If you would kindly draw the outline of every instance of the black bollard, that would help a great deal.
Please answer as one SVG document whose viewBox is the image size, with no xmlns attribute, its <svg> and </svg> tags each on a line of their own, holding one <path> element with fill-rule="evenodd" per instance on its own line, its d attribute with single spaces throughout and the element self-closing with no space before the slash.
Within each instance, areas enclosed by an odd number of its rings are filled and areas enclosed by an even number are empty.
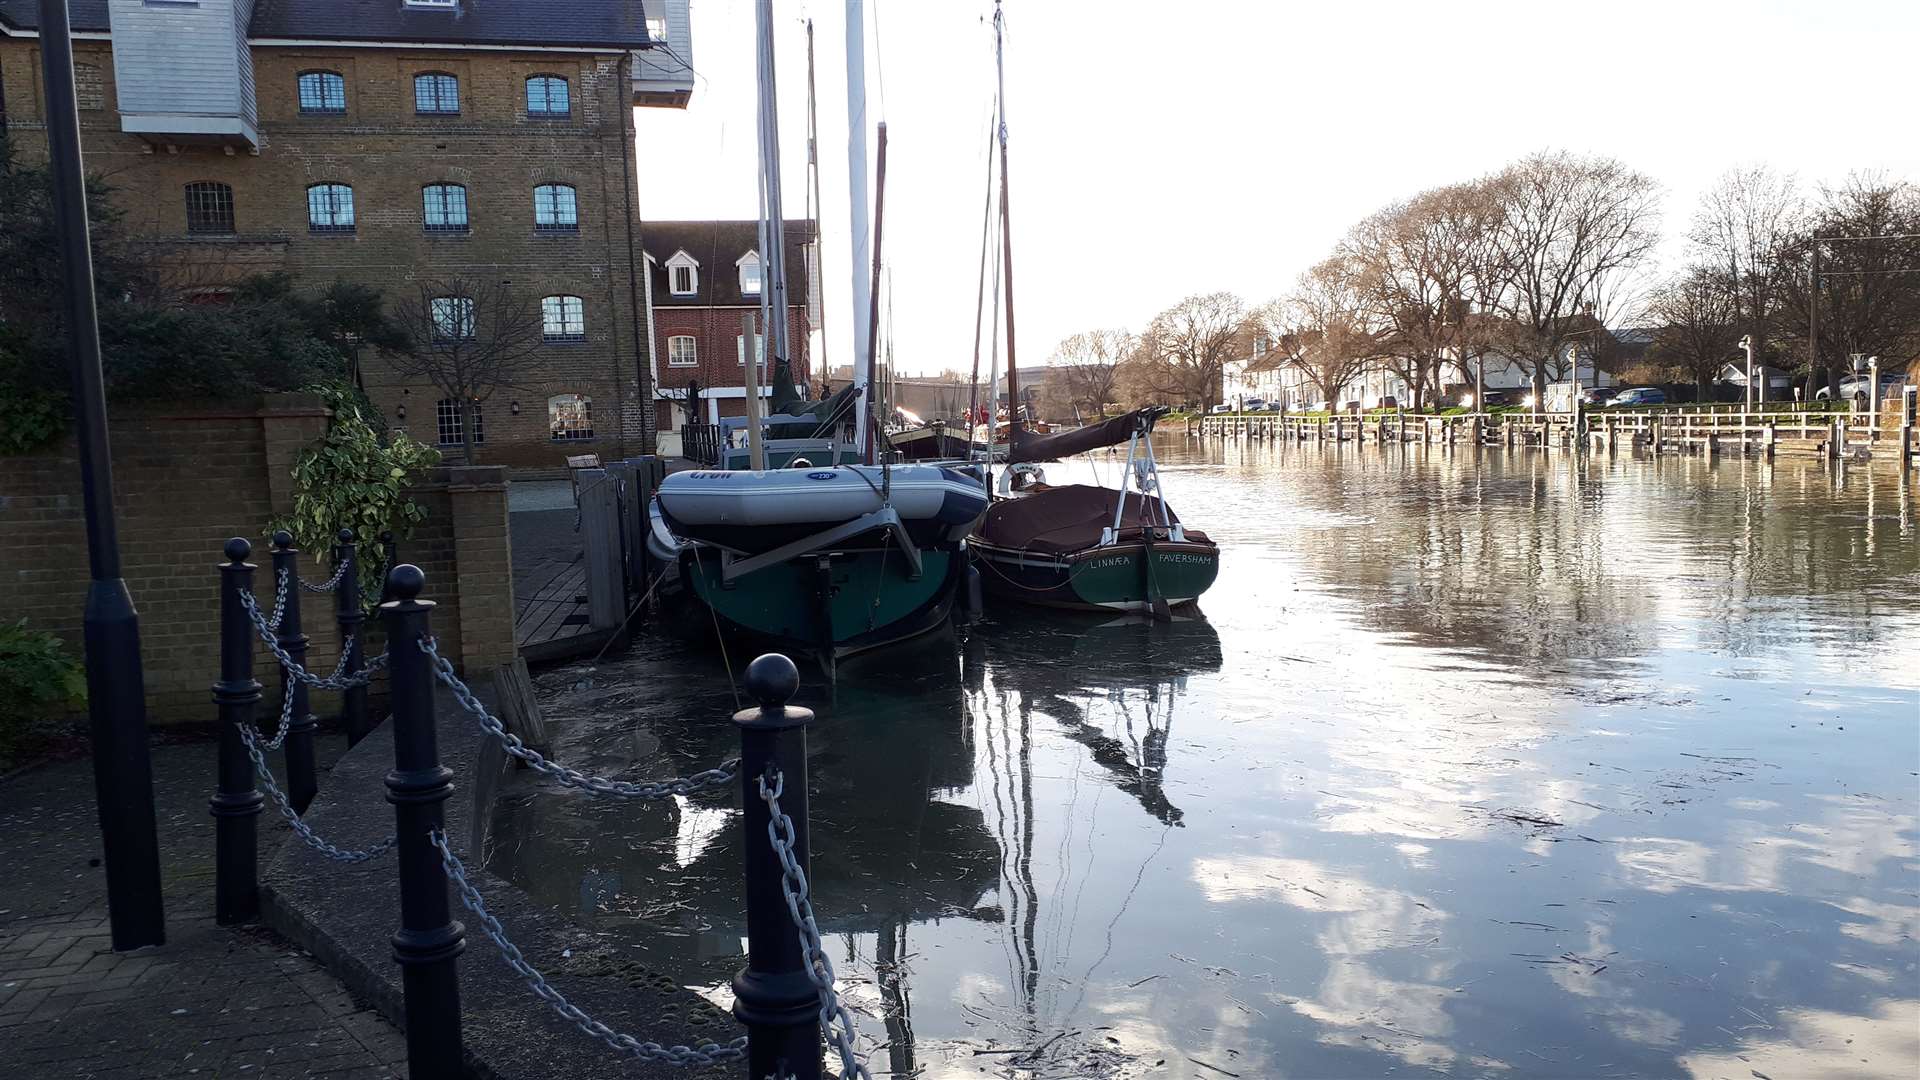
<svg viewBox="0 0 1920 1080">
<path fill-rule="evenodd" d="M 358 673 L 364 666 L 364 649 L 363 634 L 367 616 L 362 608 L 357 550 L 352 529 L 343 529 L 338 533 L 334 561 L 334 568 L 346 567 L 335 589 L 337 622 L 341 641 L 349 650 L 346 673 Z M 350 747 L 358 743 L 372 728 L 368 718 L 367 689 L 364 684 L 346 689 L 342 695 L 342 718 Z"/>
<path fill-rule="evenodd" d="M 417 600 L 426 579 L 417 566 L 399 565 L 387 573 L 386 590 L 394 599 L 381 604 L 387 639 L 395 769 L 387 776 L 388 801 L 395 806 L 401 901 L 401 928 L 392 938 L 395 961 L 402 966 L 409 1076 L 417 1080 L 465 1077 L 456 959 L 464 947 L 464 927 L 451 918 L 447 876 L 439 853 L 428 836 L 444 828 L 443 804 L 453 791 L 453 772 L 438 761 L 435 719 L 435 675 L 430 657 L 419 648 L 429 637 L 433 602 Z"/>
<path fill-rule="evenodd" d="M 770 810 L 759 794 L 759 778 L 776 770 L 785 779 L 780 804 L 794 825 L 794 859 L 811 876 L 808 852 L 806 726 L 813 718 L 812 710 L 786 705 L 799 687 L 799 672 L 789 657 L 768 653 L 753 660 L 745 672 L 745 689 L 761 706 L 734 714 L 742 739 L 741 769 L 748 943 L 748 963 L 733 977 L 734 1015 L 748 1028 L 748 1077 L 778 1076 L 798 1080 L 819 1080 L 821 1073 L 820 995 L 807 975 L 806 960 L 782 891 L 783 866 L 768 841 Z"/>
<path fill-rule="evenodd" d="M 216 922 L 229 925 L 253 919 L 258 913 L 256 823 L 264 798 L 254 787 L 254 769 L 241 737 L 240 724 L 252 725 L 262 686 L 253 678 L 255 628 L 240 600 L 243 593 L 252 591 L 254 565 L 245 561 L 252 552 L 248 540 L 236 537 L 226 542 L 224 552 L 229 562 L 221 566 L 221 671 L 212 693 L 218 707 L 219 741 L 217 789 L 209 804 L 216 821 Z"/>
<path fill-rule="evenodd" d="M 317 792 L 314 740 L 315 723 L 310 711 L 309 688 L 283 667 L 281 673 L 280 697 L 276 698 L 277 712 L 284 716 L 288 694 L 293 695 L 288 733 L 283 743 L 288 781 L 287 795 L 296 812 L 304 813 Z M 302 632 L 298 561 L 299 553 L 289 532 L 280 529 L 273 536 L 274 550 L 272 556 L 276 590 L 283 573 L 287 584 L 283 615 L 276 632 L 278 644 L 301 667 L 305 667 L 310 638 Z"/>
</svg>

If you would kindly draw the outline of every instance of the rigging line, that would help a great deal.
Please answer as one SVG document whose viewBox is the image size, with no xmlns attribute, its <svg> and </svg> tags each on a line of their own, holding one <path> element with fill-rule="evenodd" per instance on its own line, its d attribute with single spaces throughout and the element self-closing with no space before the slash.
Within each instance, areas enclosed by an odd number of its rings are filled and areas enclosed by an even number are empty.
<svg viewBox="0 0 1920 1080">
<path fill-rule="evenodd" d="M 994 147 L 998 116 L 998 103 L 996 97 L 990 105 L 989 114 L 988 147 L 986 155 L 986 195 L 984 200 L 981 251 L 976 296 L 975 332 L 970 380 L 968 409 L 966 422 L 969 460 L 972 459 L 973 426 L 978 404 L 981 333 L 981 324 L 985 309 L 985 297 L 987 262 L 992 225 Z M 991 439 L 991 422 L 988 426 L 989 454 Z"/>
<path fill-rule="evenodd" d="M 879 10 L 880 4 L 876 2 L 872 6 L 873 41 L 874 41 L 873 57 L 880 90 L 880 100 L 879 121 L 886 122 L 886 87 L 884 63 L 884 50 L 881 38 L 880 15 Z"/>
</svg>

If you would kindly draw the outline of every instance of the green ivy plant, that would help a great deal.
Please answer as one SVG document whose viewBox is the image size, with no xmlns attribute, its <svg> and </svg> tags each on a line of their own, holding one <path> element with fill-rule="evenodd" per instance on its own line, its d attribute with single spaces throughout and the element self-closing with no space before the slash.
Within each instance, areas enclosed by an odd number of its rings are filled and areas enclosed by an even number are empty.
<svg viewBox="0 0 1920 1080">
<path fill-rule="evenodd" d="M 332 550 L 341 529 L 352 529 L 360 546 L 359 573 L 362 597 L 370 604 L 379 600 L 385 568 L 376 539 L 385 530 L 404 540 L 427 515 L 424 507 L 405 495 L 405 487 L 423 471 L 440 463 L 440 452 L 398 432 L 383 439 L 369 416 L 363 397 L 350 390 L 329 386 L 309 387 L 309 391 L 319 393 L 335 414 L 323 439 L 300 454 L 293 469 L 295 488 L 292 515 L 268 522 L 268 532 L 284 528 L 293 535 L 296 546 L 319 558 Z M 317 562 L 307 575 L 310 579 L 324 576 Z"/>
<path fill-rule="evenodd" d="M 86 698 L 86 684 L 83 666 L 67 652 L 63 640 L 52 632 L 29 630 L 25 618 L 11 625 L 0 625 L 0 763 L 10 762 L 16 754 L 26 752 L 45 735 L 46 729 L 69 712 L 82 706 Z"/>
</svg>

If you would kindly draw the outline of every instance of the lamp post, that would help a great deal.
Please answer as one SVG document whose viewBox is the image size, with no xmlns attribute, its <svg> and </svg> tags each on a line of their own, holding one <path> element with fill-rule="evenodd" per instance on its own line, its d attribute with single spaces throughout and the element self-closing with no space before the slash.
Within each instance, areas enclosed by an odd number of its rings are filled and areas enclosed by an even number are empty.
<svg viewBox="0 0 1920 1080">
<path fill-rule="evenodd" d="M 1744 351 L 1746 364 L 1745 373 L 1745 391 L 1746 411 L 1753 412 L 1755 395 L 1754 388 L 1754 344 L 1751 335 L 1742 336 L 1739 345 Z"/>
<path fill-rule="evenodd" d="M 39 28 L 56 227 L 62 252 L 67 354 L 71 373 L 91 579 L 84 610 L 83 627 L 96 798 L 103 843 L 112 944 L 117 951 L 164 943 L 165 933 L 137 611 L 121 574 L 89 233 L 77 111 L 67 0 L 39 0 Z"/>
</svg>

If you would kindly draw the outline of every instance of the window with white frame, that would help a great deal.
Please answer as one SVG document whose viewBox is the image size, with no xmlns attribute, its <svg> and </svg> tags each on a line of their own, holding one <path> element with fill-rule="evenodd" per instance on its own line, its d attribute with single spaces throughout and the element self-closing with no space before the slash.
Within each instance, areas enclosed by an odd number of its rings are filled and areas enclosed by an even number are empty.
<svg viewBox="0 0 1920 1080">
<path fill-rule="evenodd" d="M 463 441 L 463 415 L 458 402 L 452 399 L 441 399 L 436 404 L 437 438 L 439 445 L 461 445 Z M 479 444 L 484 442 L 484 430 L 481 406 L 478 401 L 471 403 L 470 414 L 473 420 L 473 443 Z"/>
<path fill-rule="evenodd" d="M 675 335 L 668 338 L 668 355 L 669 367 L 691 367 L 697 365 L 697 346 L 696 337 L 689 335 Z"/>
<path fill-rule="evenodd" d="M 579 394 L 563 394 L 551 397 L 548 402 L 549 410 L 550 434 L 553 441 L 575 441 L 592 439 L 594 435 L 591 414 L 591 397 Z"/>
<path fill-rule="evenodd" d="M 759 296 L 762 290 L 763 270 L 758 254 L 750 251 L 738 262 L 739 270 L 740 289 L 744 296 Z"/>
<path fill-rule="evenodd" d="M 542 298 L 543 331 L 545 340 L 549 342 L 562 341 L 585 341 L 583 300 L 580 296 L 556 295 Z"/>
<path fill-rule="evenodd" d="M 765 361 L 766 336 L 762 334 L 755 334 L 756 361 L 759 366 L 764 367 Z M 744 335 L 736 335 L 736 350 L 737 366 L 744 367 L 746 352 Z"/>
<path fill-rule="evenodd" d="M 534 190 L 534 200 L 537 232 L 578 232 L 576 189 L 570 185 L 556 184 L 538 185 Z"/>
<path fill-rule="evenodd" d="M 692 296 L 698 292 L 698 262 L 684 251 L 679 251 L 666 262 L 669 278 L 669 292 L 675 296 Z"/>
<path fill-rule="evenodd" d="M 435 339 L 442 342 L 469 339 L 474 336 L 475 320 L 473 299 L 469 297 L 438 297 L 431 299 L 429 306 Z"/>
</svg>

